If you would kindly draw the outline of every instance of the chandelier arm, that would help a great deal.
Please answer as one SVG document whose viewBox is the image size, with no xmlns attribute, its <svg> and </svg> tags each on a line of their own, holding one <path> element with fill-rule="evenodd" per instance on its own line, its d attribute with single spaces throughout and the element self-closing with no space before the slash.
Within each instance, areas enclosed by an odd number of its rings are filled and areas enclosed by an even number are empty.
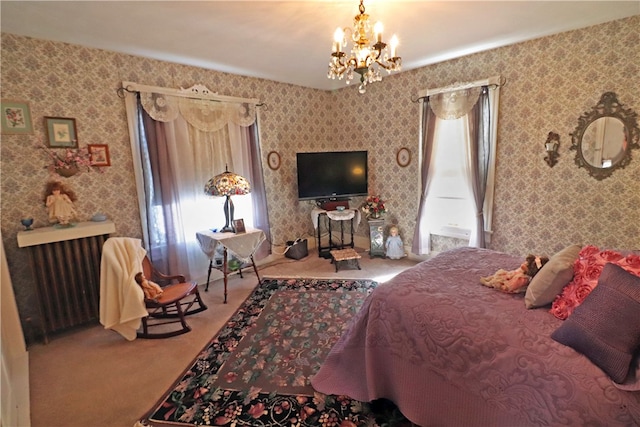
<svg viewBox="0 0 640 427">
<path fill-rule="evenodd" d="M 358 62 L 356 58 L 352 56 L 346 61 L 345 66 L 351 66 L 355 68 L 358 68 Z"/>
<path fill-rule="evenodd" d="M 353 58 L 349 58 L 345 63 L 346 54 L 345 56 L 341 51 L 342 55 L 334 55 L 330 64 L 331 69 L 338 74 L 342 74 L 348 69 Z"/>
<path fill-rule="evenodd" d="M 388 65 L 384 62 L 377 60 L 375 61 L 378 65 L 386 70 L 391 71 L 392 71 L 396 70 L 398 66 L 396 62 L 392 60 L 395 58 L 391 58 L 386 61 L 390 63 Z"/>
<path fill-rule="evenodd" d="M 373 48 L 379 53 L 378 56 L 379 56 L 382 51 L 386 48 L 387 44 L 381 41 L 374 43 Z"/>
</svg>

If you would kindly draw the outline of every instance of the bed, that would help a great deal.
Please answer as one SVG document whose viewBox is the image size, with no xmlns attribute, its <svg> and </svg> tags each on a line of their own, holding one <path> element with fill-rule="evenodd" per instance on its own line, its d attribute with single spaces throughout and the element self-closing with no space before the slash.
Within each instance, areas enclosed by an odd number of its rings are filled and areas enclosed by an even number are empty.
<svg viewBox="0 0 640 427">
<path fill-rule="evenodd" d="M 376 288 L 368 298 L 348 329 L 331 350 L 320 370 L 312 380 L 313 387 L 321 393 L 347 396 L 365 402 L 383 398 L 393 401 L 410 421 L 420 426 L 528 426 L 532 425 L 627 426 L 640 425 L 640 391 L 634 391 L 634 369 L 629 369 L 629 380 L 623 385 L 617 384 L 587 357 L 570 347 L 556 341 L 550 337 L 564 322 L 550 313 L 549 306 L 533 309 L 525 309 L 524 294 L 507 294 L 481 285 L 478 278 L 492 274 L 499 269 L 517 269 L 523 258 L 486 249 L 459 248 L 438 255 L 415 266 Z M 640 316 L 631 320 L 637 324 Z"/>
</svg>

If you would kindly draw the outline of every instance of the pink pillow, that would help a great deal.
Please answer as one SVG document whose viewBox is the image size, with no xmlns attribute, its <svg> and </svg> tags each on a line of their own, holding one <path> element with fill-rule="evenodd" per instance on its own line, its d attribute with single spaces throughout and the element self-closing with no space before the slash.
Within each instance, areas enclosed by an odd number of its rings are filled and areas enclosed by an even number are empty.
<svg viewBox="0 0 640 427">
<path fill-rule="evenodd" d="M 559 319 L 564 320 L 578 307 L 597 285 L 601 273 L 603 268 L 606 263 L 612 263 L 637 276 L 640 276 L 640 255 L 632 253 L 625 255 L 617 251 L 609 250 L 601 250 L 595 246 L 585 246 L 580 252 L 578 258 L 574 264 L 574 275 L 572 280 L 555 299 L 552 304 L 551 313 Z"/>
</svg>

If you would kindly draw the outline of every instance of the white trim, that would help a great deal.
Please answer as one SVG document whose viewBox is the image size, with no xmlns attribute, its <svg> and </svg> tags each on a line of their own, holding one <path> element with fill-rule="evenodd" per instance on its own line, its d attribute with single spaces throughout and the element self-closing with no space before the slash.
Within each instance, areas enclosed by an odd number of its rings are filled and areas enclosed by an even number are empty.
<svg viewBox="0 0 640 427">
<path fill-rule="evenodd" d="M 28 231 L 21 231 L 17 233 L 17 238 L 18 248 L 26 247 L 70 240 L 115 233 L 116 229 L 113 221 L 107 220 L 100 222 L 89 221 L 87 222 L 80 222 L 71 227 L 65 228 L 58 228 L 55 226 L 43 227 Z"/>
<path fill-rule="evenodd" d="M 433 235 L 455 238 L 463 240 L 469 240 L 471 233 L 471 229 L 469 229 L 453 226 L 442 226 L 437 230 L 432 232 Z"/>
<path fill-rule="evenodd" d="M 441 93 L 457 91 L 458 90 L 481 86 L 490 85 L 494 84 L 499 85 L 500 83 L 500 77 L 498 74 L 497 76 L 493 76 L 486 79 L 478 80 L 473 82 L 455 83 L 451 85 L 444 87 L 428 89 L 419 91 L 418 97 L 421 98 Z"/>
<path fill-rule="evenodd" d="M 182 88 L 178 89 L 167 88 L 144 85 L 132 82 L 122 81 L 122 88 L 128 91 L 143 92 L 150 92 L 187 98 L 196 99 L 202 99 L 221 102 L 236 103 L 251 103 L 257 105 L 262 103 L 258 99 L 252 98 L 244 98 L 220 95 L 216 93 L 202 94 L 189 90 L 193 88 L 186 89 Z"/>
<path fill-rule="evenodd" d="M 0 340 L 0 386 L 2 390 L 0 398 L 0 413 L 2 418 L 0 422 L 1 426 L 16 426 L 27 427 L 31 426 L 30 407 L 29 356 L 19 315 L 6 256 L 1 231 L 0 234 L 0 321 L 1 325 Z"/>
</svg>

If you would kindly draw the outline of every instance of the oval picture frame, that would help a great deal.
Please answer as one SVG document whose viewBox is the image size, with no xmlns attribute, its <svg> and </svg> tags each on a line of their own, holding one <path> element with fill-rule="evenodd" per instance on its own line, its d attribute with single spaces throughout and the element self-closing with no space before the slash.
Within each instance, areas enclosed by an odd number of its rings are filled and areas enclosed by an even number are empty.
<svg viewBox="0 0 640 427">
<path fill-rule="evenodd" d="M 281 164 L 281 159 L 279 153 L 275 151 L 272 151 L 268 153 L 267 158 L 267 162 L 270 169 L 274 170 L 274 171 L 279 169 Z"/>
<path fill-rule="evenodd" d="M 396 158 L 397 162 L 399 166 L 404 167 L 408 166 L 411 162 L 411 152 L 407 147 L 403 147 L 398 150 Z"/>
</svg>

